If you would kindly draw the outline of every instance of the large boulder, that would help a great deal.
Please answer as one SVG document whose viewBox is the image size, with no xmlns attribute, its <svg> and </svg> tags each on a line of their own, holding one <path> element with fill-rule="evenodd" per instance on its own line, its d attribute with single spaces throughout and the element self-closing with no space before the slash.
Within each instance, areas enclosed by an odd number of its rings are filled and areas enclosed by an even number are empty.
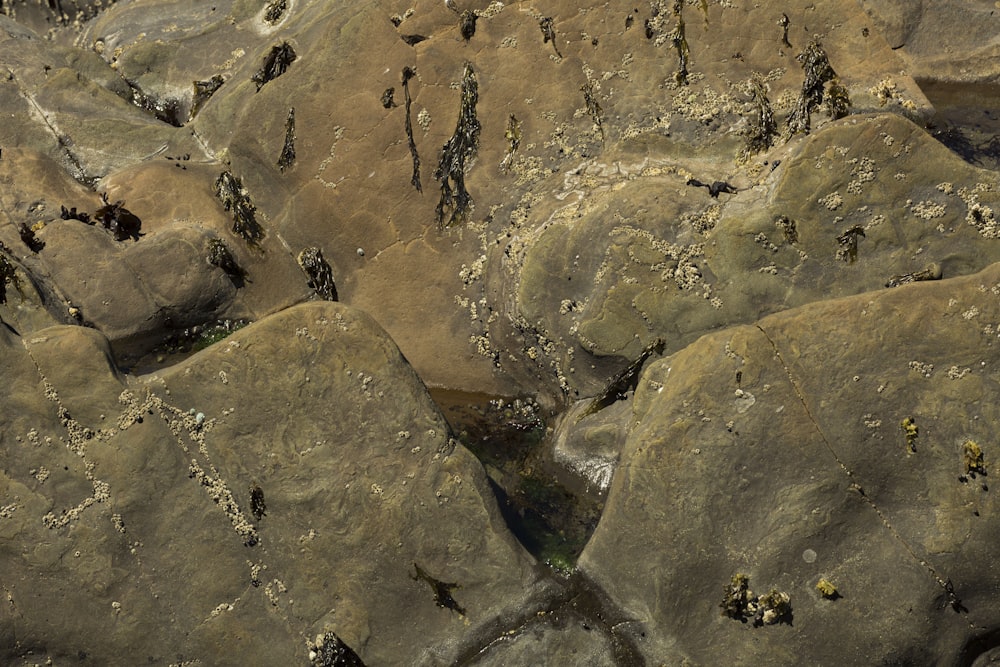
<svg viewBox="0 0 1000 667">
<path fill-rule="evenodd" d="M 160 375 L 126 381 L 116 368 L 106 338 L 89 328 L 60 326 L 44 329 L 21 340 L 3 328 L 3 367 L 11 387 L 1 400 L 4 582 L 4 661 L 31 655 L 60 661 L 80 657 L 97 664 L 198 660 L 214 664 L 305 662 L 317 636 L 333 632 L 368 664 L 446 664 L 547 591 L 531 559 L 504 526 L 481 464 L 456 442 L 412 369 L 369 316 L 338 304 L 314 303 L 293 308 L 248 327 Z"/>
<path fill-rule="evenodd" d="M 1000 578 L 992 556 L 999 535 L 990 520 L 998 508 L 988 472 L 996 456 L 997 384 L 1000 265 L 970 276 L 812 304 L 711 335 L 650 366 L 641 379 L 633 401 L 632 428 L 599 527 L 579 560 L 581 569 L 598 582 L 644 634 L 640 646 L 648 661 L 693 664 L 970 664 L 974 648 L 988 645 L 1000 626 L 994 594 Z M 769 625 L 733 603 L 734 576 L 744 574 L 755 597 L 773 590 L 790 595 L 790 612 Z M 832 600 L 816 588 L 823 578 L 837 590 Z"/>
</svg>

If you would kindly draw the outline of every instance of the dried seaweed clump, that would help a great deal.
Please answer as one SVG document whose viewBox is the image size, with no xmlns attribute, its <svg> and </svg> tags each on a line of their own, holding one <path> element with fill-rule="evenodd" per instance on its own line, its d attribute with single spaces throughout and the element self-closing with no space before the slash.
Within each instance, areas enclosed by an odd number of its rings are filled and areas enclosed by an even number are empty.
<svg viewBox="0 0 1000 667">
<path fill-rule="evenodd" d="M 650 356 L 655 353 L 659 355 L 663 353 L 665 344 L 662 339 L 656 338 L 644 348 L 637 359 L 615 375 L 599 395 L 595 397 L 584 411 L 578 417 L 577 422 L 587 416 L 594 414 L 618 401 L 626 399 L 630 392 L 634 392 L 638 385 L 641 369 Z"/>
<path fill-rule="evenodd" d="M 765 81 L 759 73 L 754 72 L 749 80 L 748 89 L 756 116 L 749 124 L 746 134 L 746 144 L 741 154 L 741 159 L 745 160 L 757 154 L 768 150 L 773 144 L 774 139 L 777 135 L 777 127 L 772 108 L 766 94 Z"/>
<path fill-rule="evenodd" d="M 865 235 L 864 228 L 858 225 L 855 225 L 837 237 L 838 249 L 836 255 L 839 260 L 846 261 L 852 264 L 857 258 L 859 237 L 864 239 Z"/>
<path fill-rule="evenodd" d="M 987 473 L 987 468 L 983 452 L 980 446 L 972 439 L 964 441 L 962 450 L 965 473 L 974 479 L 977 474 L 985 476 Z"/>
<path fill-rule="evenodd" d="M 409 88 L 409 82 L 416 74 L 412 68 L 408 67 L 404 67 L 402 71 L 402 85 L 404 93 L 405 115 L 405 130 L 412 159 L 412 170 L 411 183 L 418 192 L 422 192 L 422 188 L 420 176 L 420 160 L 413 134 L 411 112 L 412 100 Z"/>
<path fill-rule="evenodd" d="M 824 103 L 824 107 L 829 117 L 834 120 L 842 118 L 848 115 L 851 105 L 849 94 L 846 88 L 836 76 L 831 80 L 827 89 Z"/>
<path fill-rule="evenodd" d="M 474 10 L 464 10 L 460 16 L 460 31 L 463 38 L 467 43 L 475 34 L 478 16 Z"/>
<path fill-rule="evenodd" d="M 520 146 L 522 134 L 521 133 L 521 123 L 512 112 L 509 116 L 505 132 L 505 138 L 508 143 L 508 149 L 500 165 L 501 171 L 508 171 L 512 166 L 516 152 Z"/>
<path fill-rule="evenodd" d="M 140 235 L 141 219 L 124 207 L 124 201 L 109 202 L 106 195 L 102 193 L 103 206 L 94 213 L 94 220 L 101 222 L 104 228 L 111 231 L 116 241 L 124 241 L 130 238 L 138 242 Z"/>
<path fill-rule="evenodd" d="M 315 643 L 311 643 L 309 647 L 309 657 L 312 667 L 366 667 L 356 653 L 334 633 L 329 631 L 317 637 Z"/>
<path fill-rule="evenodd" d="M 795 107 L 788 117 L 788 127 L 792 134 L 801 132 L 808 133 L 810 129 L 810 115 L 824 100 L 824 85 L 835 78 L 836 74 L 829 62 L 827 55 L 818 41 L 813 38 L 802 53 L 795 57 L 801 64 L 805 74 L 800 95 Z"/>
<path fill-rule="evenodd" d="M 227 170 L 220 174 L 215 183 L 215 192 L 222 202 L 225 209 L 233 213 L 233 232 L 244 239 L 251 248 L 260 251 L 260 242 L 264 237 L 264 231 L 256 219 L 256 210 L 247 191 L 244 187 L 240 179 Z"/>
<path fill-rule="evenodd" d="M 207 260 L 210 264 L 223 270 L 232 281 L 236 287 L 242 287 L 248 278 L 247 272 L 240 266 L 227 245 L 220 239 L 211 239 L 208 243 L 208 249 Z"/>
<path fill-rule="evenodd" d="M 599 132 L 603 144 L 605 137 L 603 126 L 603 110 L 597 99 L 595 91 L 595 82 L 588 79 L 587 83 L 581 86 L 581 90 L 584 94 L 585 104 L 590 115 Z"/>
<path fill-rule="evenodd" d="M 724 588 L 725 596 L 721 604 L 722 614 L 730 618 L 744 622 L 753 619 L 753 626 L 771 625 L 783 622 L 790 622 L 792 610 L 790 602 L 790 596 L 786 593 L 773 589 L 765 595 L 754 596 L 748 585 L 749 581 L 746 575 L 738 573 L 732 577 L 731 583 Z"/>
<path fill-rule="evenodd" d="M 277 165 L 282 173 L 295 162 L 296 155 L 294 143 L 295 139 L 295 117 L 294 108 L 290 108 L 286 118 L 285 129 L 285 137 L 282 150 L 277 162 Z"/>
<path fill-rule="evenodd" d="M 556 55 L 560 58 L 562 57 L 556 42 L 556 34 L 554 28 L 554 22 L 552 17 L 544 17 L 538 22 L 543 35 L 543 43 L 547 43 L 551 41 Z"/>
<path fill-rule="evenodd" d="M 688 68 L 690 52 L 685 33 L 685 23 L 683 17 L 683 0 L 674 0 L 673 7 L 673 12 L 676 17 L 677 21 L 673 31 L 668 34 L 668 38 L 675 49 L 678 57 L 678 68 L 674 75 L 674 80 L 677 85 L 687 85 L 689 72 Z"/>
<path fill-rule="evenodd" d="M 5 304 L 7 301 L 7 286 L 12 284 L 23 297 L 22 287 L 21 282 L 16 272 L 16 268 L 9 258 L 10 252 L 8 248 L 0 241 L 0 304 Z"/>
<path fill-rule="evenodd" d="M 448 226 L 465 220 L 472 205 L 472 199 L 465 186 L 465 171 L 468 163 L 477 153 L 481 124 L 476 115 L 476 108 L 478 101 L 478 82 L 471 64 L 466 62 L 461 88 L 461 99 L 459 119 L 454 134 L 443 147 L 440 159 L 434 177 L 441 183 L 441 195 L 436 211 L 438 224 Z"/>
<path fill-rule="evenodd" d="M 286 72 L 291 63 L 295 61 L 297 56 L 292 46 L 287 42 L 282 42 L 282 44 L 274 46 L 264 59 L 261 69 L 254 74 L 252 79 L 257 85 L 258 92 L 265 84 Z"/>
<path fill-rule="evenodd" d="M 271 25 L 275 25 L 283 18 L 287 8 L 287 0 L 273 0 L 265 9 L 263 18 L 265 22 Z"/>
<path fill-rule="evenodd" d="M 297 258 L 297 262 L 309 278 L 308 284 L 322 299 L 330 301 L 337 301 L 338 297 L 331 267 L 324 257 L 320 248 L 316 247 L 309 247 L 300 252 Z"/>
<path fill-rule="evenodd" d="M 449 609 L 463 615 L 465 614 L 465 610 L 452 596 L 451 591 L 462 586 L 456 583 L 447 583 L 439 580 L 433 577 L 420 567 L 418 564 L 414 563 L 415 570 L 415 574 L 412 578 L 416 581 L 423 580 L 432 588 L 435 604 L 440 607 Z"/>
</svg>

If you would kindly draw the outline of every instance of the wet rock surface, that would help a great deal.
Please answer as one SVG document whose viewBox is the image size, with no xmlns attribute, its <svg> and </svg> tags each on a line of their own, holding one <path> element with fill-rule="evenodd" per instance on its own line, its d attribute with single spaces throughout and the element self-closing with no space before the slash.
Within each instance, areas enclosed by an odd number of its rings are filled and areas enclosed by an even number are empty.
<svg viewBox="0 0 1000 667">
<path fill-rule="evenodd" d="M 4 536 L 0 650 L 8 662 L 268 664 L 801 664 L 981 664 L 996 649 L 999 624 L 988 600 L 995 582 L 991 434 L 999 226 L 992 3 L 650 1 L 631 5 L 464 1 L 313 3 L 278 0 L 63 2 L 13 0 L 0 7 L 0 303 L 0 360 L 9 389 L 0 398 L 0 531 Z"/>
</svg>

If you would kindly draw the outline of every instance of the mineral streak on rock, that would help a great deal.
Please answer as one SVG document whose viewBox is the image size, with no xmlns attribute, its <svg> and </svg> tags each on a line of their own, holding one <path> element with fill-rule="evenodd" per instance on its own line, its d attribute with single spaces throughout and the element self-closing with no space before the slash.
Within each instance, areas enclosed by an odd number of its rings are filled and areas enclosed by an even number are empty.
<svg viewBox="0 0 1000 667">
<path fill-rule="evenodd" d="M 294 143 L 295 141 L 295 117 L 294 108 L 290 108 L 286 119 L 284 144 L 280 155 L 278 159 L 277 164 L 282 173 L 295 162 L 296 155 Z"/>
<path fill-rule="evenodd" d="M 459 118 L 453 135 L 443 147 L 434 178 L 441 183 L 441 196 L 436 209 L 437 221 L 439 225 L 450 226 L 456 223 L 465 221 L 472 204 L 472 198 L 465 187 L 465 172 L 468 162 L 477 153 L 481 124 L 476 115 L 476 106 L 478 102 L 478 82 L 471 63 L 466 63 L 461 88 L 461 98 Z"/>
<path fill-rule="evenodd" d="M 405 115 L 405 130 L 412 159 L 413 167 L 411 179 L 411 183 L 418 192 L 422 192 L 422 188 L 420 176 L 420 160 L 413 134 L 411 114 L 412 101 L 409 86 L 409 80 L 415 76 L 415 71 L 409 67 L 404 67 L 402 71 L 402 85 L 404 93 Z M 383 107 L 388 99 L 389 106 L 392 106 L 392 87 L 383 94 Z"/>
<path fill-rule="evenodd" d="M 317 247 L 309 247 L 300 252 L 297 258 L 297 262 L 309 278 L 308 284 L 323 299 L 329 301 L 337 301 L 338 297 L 333 277 L 332 269 L 323 256 L 321 249 Z"/>
<path fill-rule="evenodd" d="M 252 80 L 256 83 L 258 93 L 264 85 L 285 73 L 290 65 L 297 59 L 297 54 L 291 45 L 287 42 L 282 42 L 282 44 L 274 46 L 264 58 L 261 68 L 253 75 Z"/>
<path fill-rule="evenodd" d="M 233 216 L 233 232 L 245 240 L 250 247 L 257 251 L 261 251 L 260 242 L 264 237 L 264 230 L 256 219 L 256 209 L 240 178 L 233 175 L 231 171 L 226 170 L 216 179 L 214 187 L 216 196 L 221 200 L 226 211 L 231 211 Z"/>
</svg>

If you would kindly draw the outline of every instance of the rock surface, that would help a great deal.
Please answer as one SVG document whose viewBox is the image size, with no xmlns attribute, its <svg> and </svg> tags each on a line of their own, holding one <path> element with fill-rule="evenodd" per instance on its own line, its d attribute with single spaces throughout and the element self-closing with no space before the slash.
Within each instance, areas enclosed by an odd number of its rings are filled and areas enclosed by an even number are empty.
<svg viewBox="0 0 1000 667">
<path fill-rule="evenodd" d="M 998 321 L 1000 316 L 1000 269 L 995 265 L 972 276 L 816 303 L 765 318 L 758 323 L 710 335 L 649 367 L 635 395 L 630 433 L 600 523 L 579 564 L 645 632 L 640 648 L 650 664 L 803 664 L 957 664 L 972 639 L 990 635 L 1000 622 L 994 602 L 1000 574 L 988 555 L 995 549 L 997 500 L 989 476 L 969 474 L 964 455 L 966 442 L 993 443 L 997 418 Z M 732 576 L 748 574 L 750 587 L 762 595 L 773 587 L 790 595 L 792 612 L 785 623 L 758 627 L 722 616 L 719 607 Z M 815 588 L 821 577 L 833 583 L 842 598 L 826 600 Z M 919 430 L 911 442 L 902 422 L 908 418 Z"/>
<path fill-rule="evenodd" d="M 499 619 L 513 618 L 549 589 L 501 519 L 481 465 L 454 440 L 419 380 L 370 317 L 340 304 L 302 304 L 236 333 L 226 341 L 158 375 L 126 381 L 115 367 L 106 339 L 85 327 L 52 326 L 20 341 L 4 329 L 4 374 L 12 383 L 3 400 L 3 468 L 4 661 L 84 658 L 94 664 L 200 661 L 204 664 L 244 664 L 251 654 L 264 664 L 307 663 L 308 641 L 332 630 L 368 664 L 448 664 Z M 457 585 L 449 594 L 418 574 L 428 577 Z M 250 496 L 254 488 L 261 490 L 260 510 Z"/>
<path fill-rule="evenodd" d="M 0 396 L 1 653 L 8 662 L 329 664 L 340 641 L 366 664 L 801 664 L 971 664 L 997 650 L 994 502 L 988 490 L 997 314 L 1000 183 L 993 2 L 658 0 L 640 3 L 239 0 L 9 0 L 0 6 L 0 110 L 0 364 L 9 389 Z M 463 398 L 481 422 L 452 432 L 425 387 Z M 754 624 L 738 578 L 778 607 Z M 961 466 L 973 440 L 987 461 L 974 477 Z M 815 588 L 822 577 L 841 594 L 830 601 Z M 731 613 L 746 625 L 718 613 L 727 586 Z M 600 527 L 573 566 L 604 505 Z M 227 340 L 185 356 L 251 321 Z"/>
</svg>

